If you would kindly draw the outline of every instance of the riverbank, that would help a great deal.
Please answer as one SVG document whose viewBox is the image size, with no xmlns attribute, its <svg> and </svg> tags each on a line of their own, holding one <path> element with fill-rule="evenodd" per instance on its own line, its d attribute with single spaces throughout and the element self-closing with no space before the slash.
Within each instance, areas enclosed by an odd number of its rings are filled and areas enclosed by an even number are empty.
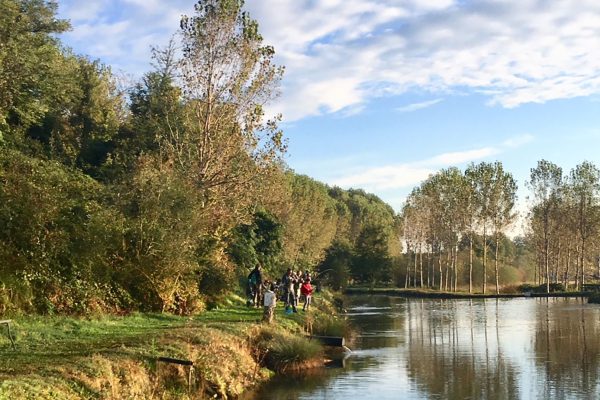
<svg viewBox="0 0 600 400">
<path fill-rule="evenodd" d="M 348 295 L 369 294 L 376 294 L 402 297 L 421 298 L 454 299 L 470 299 L 493 298 L 515 298 L 538 297 L 589 297 L 593 292 L 562 292 L 540 293 L 533 292 L 515 293 L 487 293 L 449 292 L 426 289 L 383 288 L 353 287 L 345 289 L 344 294 Z"/>
<path fill-rule="evenodd" d="M 16 350 L 12 350 L 5 331 L 0 333 L 0 399 L 113 399 L 128 398 L 151 399 L 193 399 L 214 396 L 221 398 L 235 397 L 252 387 L 269 379 L 275 371 L 321 365 L 324 357 L 319 346 L 305 339 L 307 327 L 320 329 L 324 328 L 316 320 L 331 319 L 332 307 L 329 295 L 316 295 L 312 312 L 286 315 L 280 303 L 276 310 L 275 324 L 266 327 L 261 323 L 262 309 L 247 308 L 240 297 L 232 297 L 217 309 L 192 317 L 184 317 L 161 314 L 134 314 L 127 316 L 104 316 L 81 318 L 58 316 L 51 317 L 27 316 L 13 318 L 13 331 L 16 337 Z M 192 374 L 189 366 L 160 361 L 161 357 L 194 363 Z M 266 353 L 273 349 L 278 349 L 280 357 L 270 355 L 270 369 L 266 368 Z"/>
</svg>

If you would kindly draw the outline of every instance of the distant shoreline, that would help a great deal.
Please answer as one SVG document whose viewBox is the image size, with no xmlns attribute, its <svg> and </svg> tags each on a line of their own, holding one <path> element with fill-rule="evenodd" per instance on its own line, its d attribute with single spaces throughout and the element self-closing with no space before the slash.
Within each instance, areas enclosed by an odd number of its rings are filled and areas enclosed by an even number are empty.
<svg viewBox="0 0 600 400">
<path fill-rule="evenodd" d="M 372 289 L 368 288 L 347 288 L 343 294 L 350 295 L 366 294 L 377 295 L 385 295 L 412 298 L 456 299 L 508 298 L 525 298 L 534 297 L 538 298 L 563 297 L 589 297 L 592 292 L 562 292 L 540 293 L 507 293 L 503 294 L 489 293 L 484 294 L 480 293 L 452 292 L 441 292 L 428 290 L 410 289 L 406 289 L 376 288 Z"/>
</svg>

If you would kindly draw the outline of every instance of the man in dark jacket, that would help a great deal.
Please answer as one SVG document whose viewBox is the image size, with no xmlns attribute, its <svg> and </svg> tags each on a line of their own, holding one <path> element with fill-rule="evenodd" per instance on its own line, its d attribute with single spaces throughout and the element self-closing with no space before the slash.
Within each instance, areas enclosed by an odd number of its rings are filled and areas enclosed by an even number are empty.
<svg viewBox="0 0 600 400">
<path fill-rule="evenodd" d="M 252 300 L 252 304 L 256 307 L 260 307 L 261 301 L 262 275 L 260 268 L 260 264 L 257 264 L 251 272 L 248 277 L 248 284 L 250 289 L 250 293 Z"/>
<path fill-rule="evenodd" d="M 297 312 L 296 305 L 296 290 L 297 279 L 295 275 L 289 267 L 282 279 L 281 285 L 282 284 L 284 292 L 284 298 L 286 311 L 288 311 L 291 307 L 294 313 Z"/>
</svg>

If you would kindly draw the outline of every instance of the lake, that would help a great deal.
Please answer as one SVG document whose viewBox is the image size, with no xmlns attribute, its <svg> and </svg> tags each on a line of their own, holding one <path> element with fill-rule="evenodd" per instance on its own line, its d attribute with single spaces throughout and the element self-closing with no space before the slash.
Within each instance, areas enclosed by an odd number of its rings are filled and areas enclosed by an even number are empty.
<svg viewBox="0 0 600 400">
<path fill-rule="evenodd" d="M 314 371 L 303 377 L 277 377 L 253 396 L 258 399 L 478 399 L 600 399 L 600 306 L 586 304 L 586 299 L 574 298 L 470 299 L 465 300 L 415 299 L 380 296 L 349 296 L 347 300 L 348 318 L 359 333 L 351 347 L 353 351 L 337 363 L 337 367 Z"/>
</svg>

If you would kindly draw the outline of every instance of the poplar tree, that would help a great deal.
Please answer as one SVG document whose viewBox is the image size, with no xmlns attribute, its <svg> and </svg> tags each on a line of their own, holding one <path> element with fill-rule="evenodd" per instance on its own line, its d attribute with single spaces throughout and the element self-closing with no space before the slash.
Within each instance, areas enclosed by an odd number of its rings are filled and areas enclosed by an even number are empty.
<svg viewBox="0 0 600 400">
<path fill-rule="evenodd" d="M 498 265 L 499 261 L 498 256 L 501 236 L 504 234 L 504 230 L 512 223 L 516 216 L 513 211 L 516 200 L 516 194 L 517 186 L 512 174 L 504 170 L 503 165 L 499 162 L 493 163 L 493 171 L 494 175 L 493 180 L 492 196 L 490 200 L 490 212 L 495 240 L 494 262 L 496 294 L 499 294 L 499 269 Z"/>
<path fill-rule="evenodd" d="M 561 193 L 563 190 L 562 169 L 557 165 L 545 160 L 539 160 L 536 168 L 532 168 L 528 185 L 532 193 L 534 203 L 531 218 L 539 219 L 541 230 L 543 252 L 542 259 L 546 277 L 546 291 L 550 293 L 550 242 L 558 227 L 557 214 L 560 204 Z"/>
<path fill-rule="evenodd" d="M 579 243 L 579 257 L 577 277 L 576 281 L 577 289 L 582 289 L 585 282 L 585 264 L 587 247 L 591 237 L 598 231 L 600 214 L 599 211 L 598 196 L 600 193 L 600 171 L 592 162 L 584 161 L 572 170 L 569 177 L 569 185 L 574 197 L 575 215 L 575 220 Z"/>
</svg>

